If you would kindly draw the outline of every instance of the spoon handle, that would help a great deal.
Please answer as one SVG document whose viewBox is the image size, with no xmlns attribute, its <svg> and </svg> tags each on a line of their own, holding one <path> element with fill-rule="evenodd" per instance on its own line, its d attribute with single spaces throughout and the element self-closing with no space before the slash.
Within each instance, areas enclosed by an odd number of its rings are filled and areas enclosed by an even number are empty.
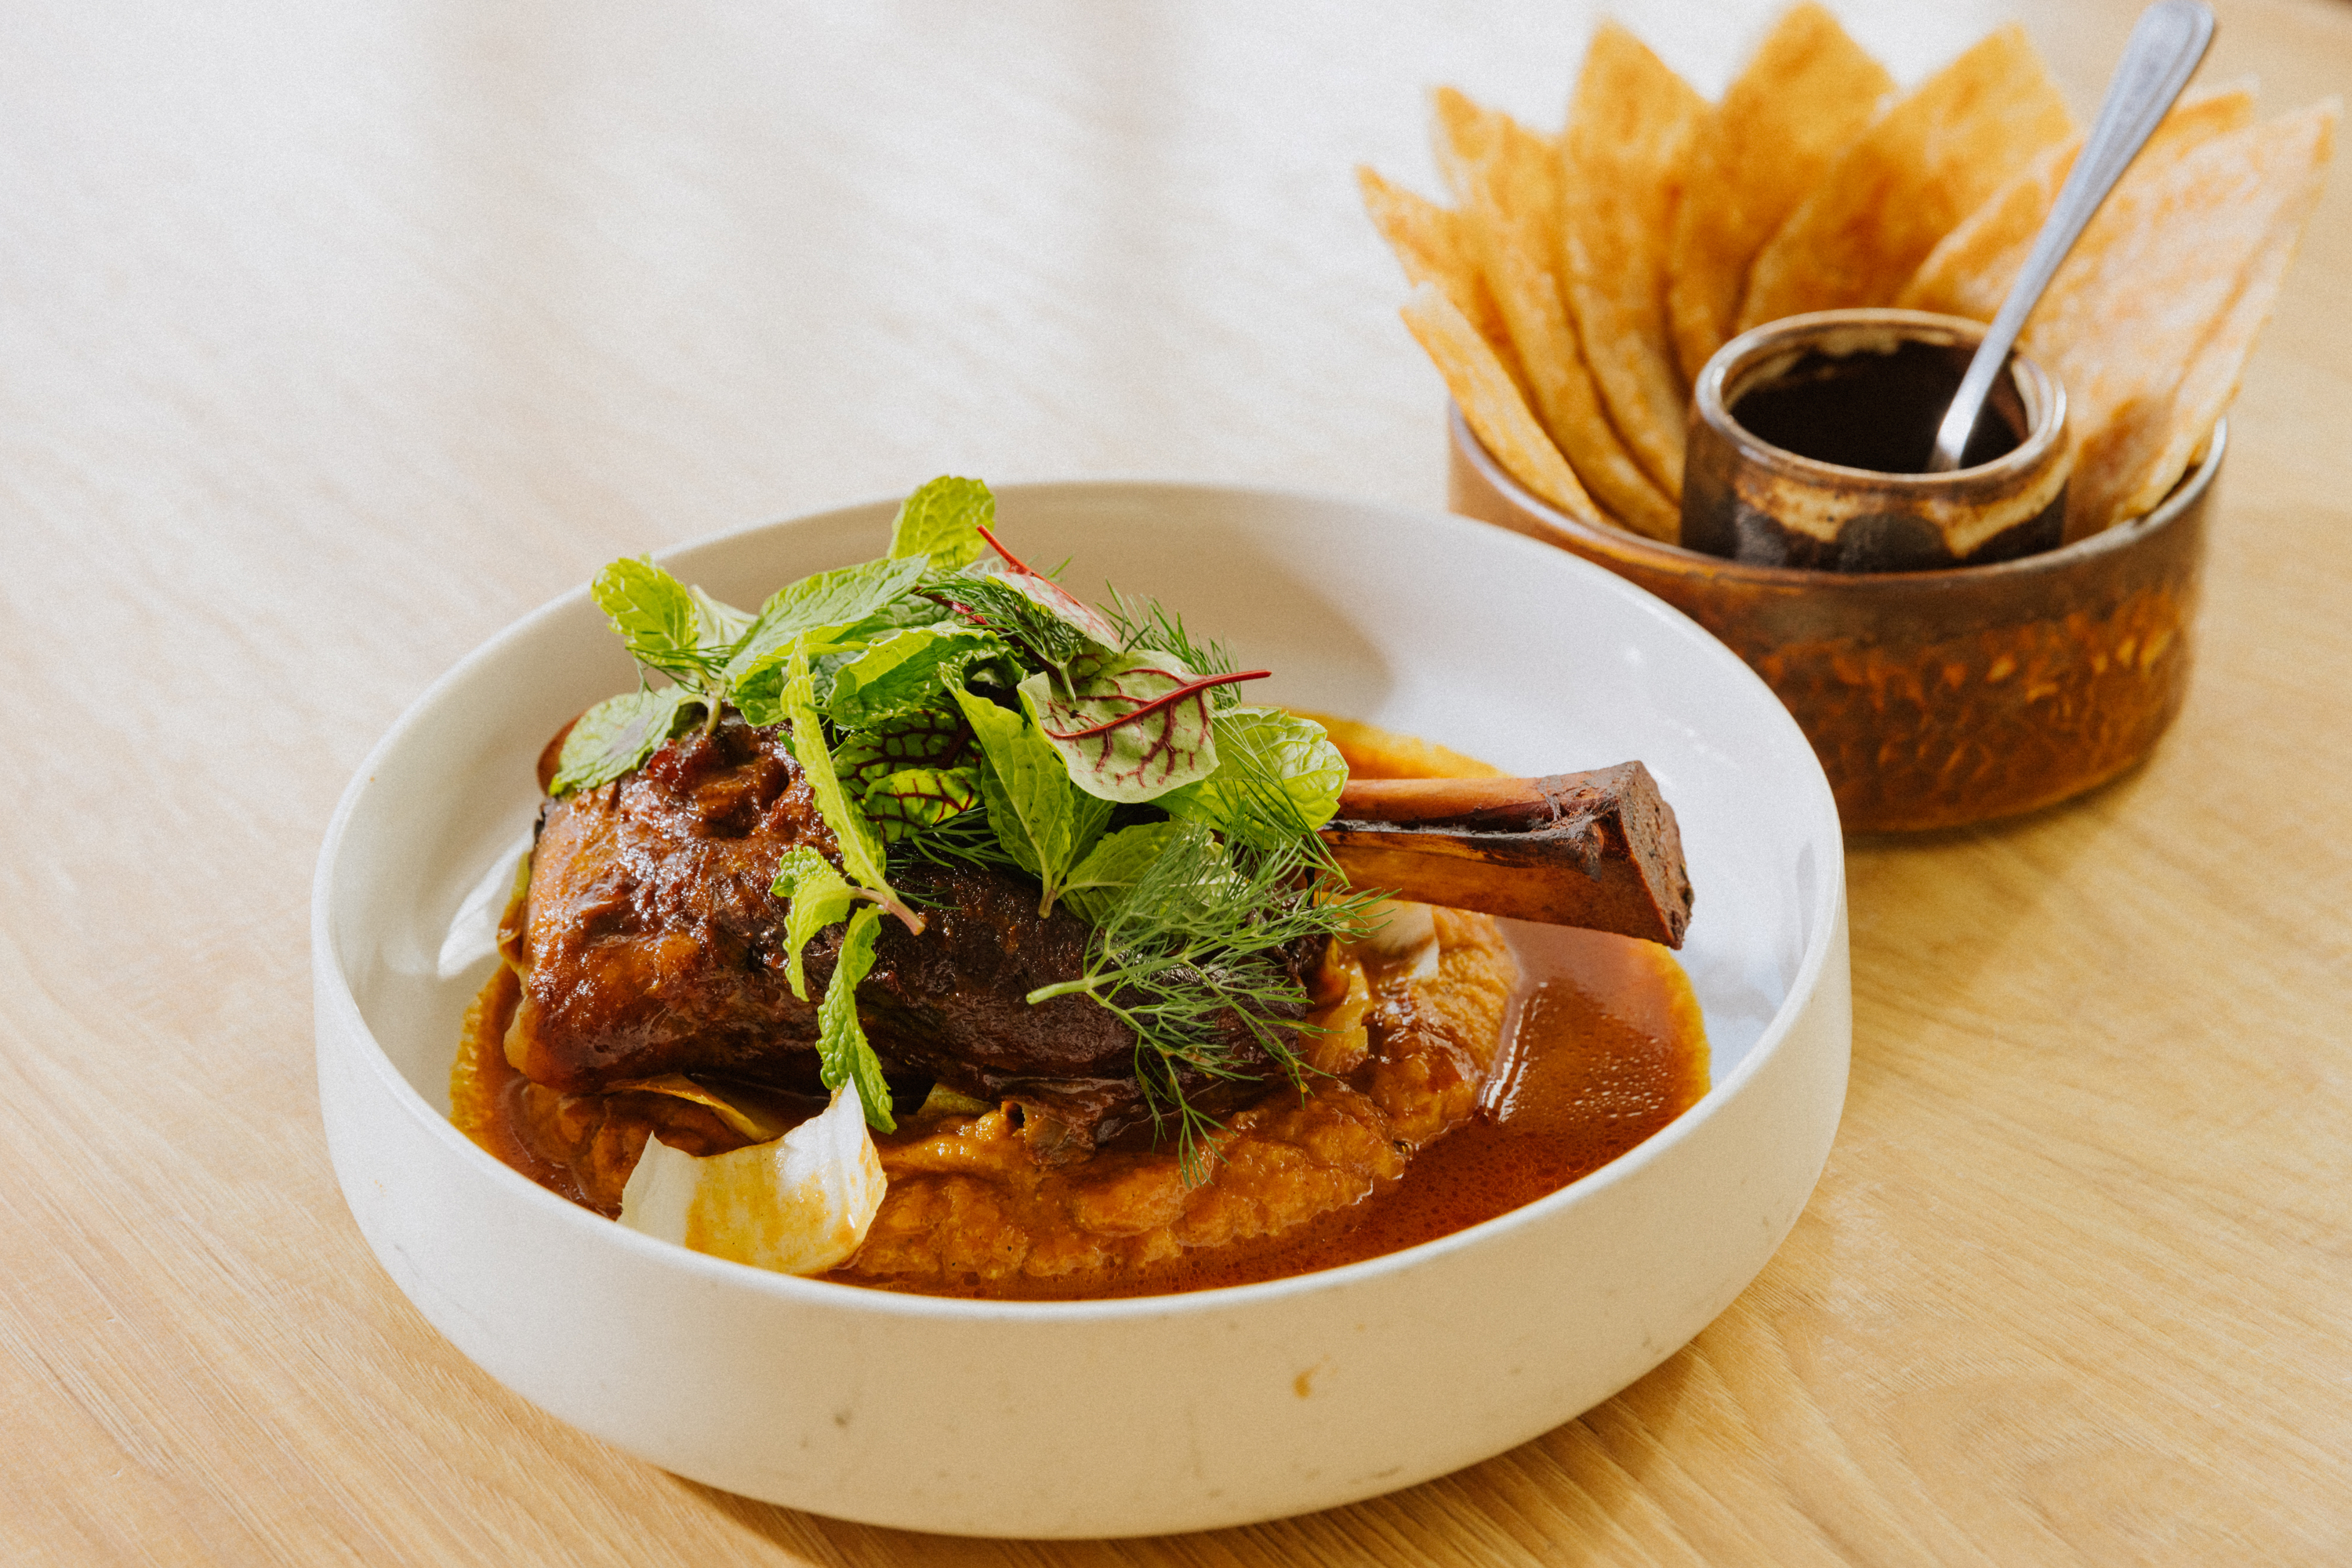
<svg viewBox="0 0 2352 1568">
<path fill-rule="evenodd" d="M 2202 0 L 2157 0 L 2140 16 L 2111 80 L 2096 121 L 2021 268 L 1968 368 L 1938 431 L 1928 472 L 1956 470 L 1998 374 L 2004 367 L 2029 315 L 2094 215 L 2157 128 L 2199 64 L 2214 35 L 2214 16 Z"/>
</svg>

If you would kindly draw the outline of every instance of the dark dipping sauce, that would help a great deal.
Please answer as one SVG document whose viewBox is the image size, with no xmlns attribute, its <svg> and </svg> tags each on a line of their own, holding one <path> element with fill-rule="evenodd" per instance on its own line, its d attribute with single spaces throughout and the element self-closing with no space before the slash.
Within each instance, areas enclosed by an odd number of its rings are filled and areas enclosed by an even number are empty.
<svg viewBox="0 0 2352 1568">
<path fill-rule="evenodd" d="M 1761 440 L 1803 458 L 1854 468 L 1894 474 L 1925 473 L 1937 429 L 1960 384 L 1973 351 L 1906 339 L 1890 353 L 1861 351 L 1838 356 L 1808 351 L 1778 377 L 1743 390 L 1728 410 L 1736 422 Z M 2019 447 L 2028 430 L 2026 412 L 2010 376 L 1999 377 L 1962 459 L 1964 468 L 1990 462 Z"/>
</svg>

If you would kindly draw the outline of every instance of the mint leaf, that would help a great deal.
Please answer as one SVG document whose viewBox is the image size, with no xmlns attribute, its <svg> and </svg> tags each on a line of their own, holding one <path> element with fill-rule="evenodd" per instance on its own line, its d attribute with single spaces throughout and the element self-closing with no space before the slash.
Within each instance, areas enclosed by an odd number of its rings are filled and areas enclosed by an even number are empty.
<svg viewBox="0 0 2352 1568">
<path fill-rule="evenodd" d="M 872 616 L 906 593 L 923 574 L 922 561 L 876 560 L 847 568 L 812 574 L 772 595 L 747 632 L 740 638 L 722 672 L 730 686 L 740 687 L 755 675 L 782 667 L 794 645 L 816 631 L 844 631 Z"/>
<path fill-rule="evenodd" d="M 975 767 L 947 769 L 909 769 L 886 775 L 868 788 L 859 802 L 864 812 L 877 828 L 886 842 L 897 842 L 918 831 L 938 826 L 981 801 L 980 773 Z"/>
<path fill-rule="evenodd" d="M 928 557 L 931 571 L 955 572 L 978 558 L 985 544 L 979 529 L 993 523 L 995 502 L 985 484 L 979 480 L 943 476 L 924 484 L 905 500 L 894 522 L 888 554 L 892 560 Z"/>
<path fill-rule="evenodd" d="M 559 797 L 580 789 L 597 787 L 634 769 L 686 723 L 688 710 L 702 710 L 704 700 L 684 687 L 669 686 L 656 689 L 643 689 L 610 699 L 593 706 L 574 723 L 560 753 L 558 768 L 549 785 L 550 795 Z"/>
<path fill-rule="evenodd" d="M 830 1089 L 855 1079 L 869 1126 L 883 1132 L 895 1131 L 890 1092 L 877 1057 L 866 1037 L 856 1013 L 855 989 L 870 970 L 880 916 L 879 910 L 868 904 L 856 910 L 845 933 L 824 997 L 819 1005 L 821 1080 Z"/>
<path fill-rule="evenodd" d="M 1070 873 L 1065 884 L 1064 896 L 1074 910 L 1092 923 L 1101 924 L 1120 895 L 1136 882 L 1181 826 L 1174 821 L 1165 821 L 1128 826 L 1103 837 Z"/>
<path fill-rule="evenodd" d="M 922 563 L 879 559 L 810 575 L 781 589 L 763 604 L 755 629 L 753 648 L 818 626 L 851 625 L 872 615 L 900 596 L 922 576 Z"/>
<path fill-rule="evenodd" d="M 815 849 L 803 845 L 782 857 L 771 891 L 772 896 L 789 900 L 786 917 L 788 981 L 793 994 L 804 1002 L 807 998 L 803 958 L 806 943 L 825 926 L 845 918 L 856 897 L 855 891 L 828 860 Z"/>
<path fill-rule="evenodd" d="M 1320 725 L 1277 709 L 1244 705 L 1217 715 L 1213 722 L 1220 763 L 1211 776 L 1160 797 L 1159 804 L 1174 817 L 1199 820 L 1229 836 L 1264 848 L 1319 828 L 1335 815 L 1340 790 L 1348 777 L 1347 764 Z"/>
<path fill-rule="evenodd" d="M 700 674 L 701 663 L 698 658 L 698 615 L 693 595 L 682 583 L 646 558 L 624 558 L 606 564 L 591 584 L 592 596 L 607 616 L 633 658 L 648 666 L 670 674 Z"/>
<path fill-rule="evenodd" d="M 885 877 L 883 850 L 874 829 L 843 787 L 824 736 L 823 723 L 815 710 L 804 648 L 793 647 L 780 699 L 785 722 L 790 725 L 790 744 L 814 796 L 821 817 L 835 835 L 846 873 L 861 886 L 885 895 L 890 905 L 898 903 Z"/>
<path fill-rule="evenodd" d="M 1091 655 L 1071 664 L 1066 695 L 1056 695 L 1049 676 L 1042 671 L 1020 683 L 1021 699 L 1044 735 L 1066 763 L 1069 778 L 1084 792 L 1108 801 L 1139 804 L 1211 775 L 1218 764 L 1207 684 L 1167 655 L 1141 652 Z"/>
<path fill-rule="evenodd" d="M 711 597 L 698 585 L 688 588 L 696 612 L 698 627 L 698 651 L 708 657 L 723 661 L 756 621 L 754 615 Z"/>
<path fill-rule="evenodd" d="M 1069 868 L 1088 850 L 1108 819 L 1108 805 L 1096 803 L 1074 789 L 1062 758 L 1031 719 L 959 689 L 953 693 L 982 752 L 980 789 L 994 834 L 1019 868 L 1039 877 L 1043 889 L 1040 915 L 1049 914 Z"/>
<path fill-rule="evenodd" d="M 936 704 L 948 687 L 961 685 L 961 671 L 977 660 L 996 657 L 1005 650 L 998 638 L 980 629 L 942 623 L 935 626 L 891 632 L 839 666 L 827 698 L 827 710 L 834 722 L 844 729 L 862 730 Z"/>
<path fill-rule="evenodd" d="M 781 701 L 786 674 L 782 662 L 764 666 L 753 673 L 730 681 L 729 697 L 746 723 L 757 726 L 769 726 L 784 722 L 785 714 Z"/>
</svg>

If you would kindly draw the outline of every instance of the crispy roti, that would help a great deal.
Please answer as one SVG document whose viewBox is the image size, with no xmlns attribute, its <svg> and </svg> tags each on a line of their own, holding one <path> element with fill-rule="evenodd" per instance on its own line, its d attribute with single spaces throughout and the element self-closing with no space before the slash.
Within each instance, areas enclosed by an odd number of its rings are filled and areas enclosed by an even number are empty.
<svg viewBox="0 0 2352 1568">
<path fill-rule="evenodd" d="M 1652 537 L 1673 539 L 1679 531 L 1679 511 L 1627 451 L 1607 417 L 1587 357 L 1565 306 L 1557 265 L 1560 201 L 1557 144 L 1496 111 L 1484 109 L 1449 89 L 1437 94 L 1439 162 L 1462 205 L 1463 226 L 1482 275 L 1499 307 L 1533 409 L 1582 490 L 1612 518 Z"/>
<path fill-rule="evenodd" d="M 1895 298 L 1939 241 L 2034 157 L 2073 137 L 2075 127 L 2062 97 L 2022 28 L 2012 23 L 1986 37 L 1869 127 L 1759 252 L 1738 319 L 1742 331 L 1772 320 L 1811 310 L 1884 303 Z"/>
<path fill-rule="evenodd" d="M 1733 335 L 1745 281 L 1758 251 L 1829 172 L 1841 154 L 1895 95 L 1893 78 L 1852 39 L 1825 8 L 1808 0 L 1784 13 L 1692 141 L 1667 252 L 1667 309 L 1678 365 L 1686 381 L 1695 381 L 1708 358 Z"/>
<path fill-rule="evenodd" d="M 1611 424 L 1648 478 L 1669 500 L 1680 500 L 1686 395 L 1675 359 L 1667 323 L 1665 264 L 1687 154 L 1707 115 L 1706 101 L 1622 26 L 1605 21 L 1594 35 L 1574 92 L 1561 146 L 1560 271 L 1567 300 Z"/>
<path fill-rule="evenodd" d="M 1484 447 L 1521 483 L 1553 507 L 1587 521 L 1600 521 L 1599 512 L 1530 409 L 1494 349 L 1433 282 L 1420 285 L 1401 312 L 1407 326 L 1438 368 L 1468 424 Z"/>
<path fill-rule="evenodd" d="M 1365 209 L 1396 257 L 1411 285 L 1435 284 L 1523 384 L 1509 342 L 1508 329 L 1472 254 L 1460 213 L 1390 183 L 1369 167 L 1360 166 L 1357 172 Z"/>
<path fill-rule="evenodd" d="M 2177 482 L 2230 402 L 2323 185 L 2339 111 L 2334 100 L 2210 139 L 2147 182 L 2127 184 L 2111 196 L 2104 245 L 2077 247 L 2027 327 L 2021 348 L 2059 376 L 2069 396 L 2069 423 L 2078 457 L 2070 489 L 2068 537 L 2081 537 L 2151 509 Z"/>
<path fill-rule="evenodd" d="M 2030 252 L 2084 143 L 2079 135 L 2038 155 L 1940 241 L 1895 301 L 1896 305 L 1990 321 L 1997 311 Z M 2158 180 L 2180 159 L 2205 142 L 2252 123 L 2255 101 L 2250 86 L 2233 86 L 2183 99 L 2163 121 L 2078 242 L 2077 255 L 2103 250 L 2114 245 L 2116 226 L 2139 208 L 2124 195 Z"/>
</svg>

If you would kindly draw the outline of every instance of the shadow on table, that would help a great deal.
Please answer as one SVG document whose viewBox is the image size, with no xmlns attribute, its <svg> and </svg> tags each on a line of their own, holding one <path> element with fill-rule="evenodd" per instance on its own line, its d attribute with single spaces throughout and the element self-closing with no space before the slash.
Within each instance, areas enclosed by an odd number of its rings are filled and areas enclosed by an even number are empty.
<svg viewBox="0 0 2352 1568">
<path fill-rule="evenodd" d="M 2089 900 L 2084 858 L 2095 856 L 2150 775 L 2151 763 L 2144 763 L 2083 795 L 2032 813 L 1978 826 L 1912 834 L 1856 834 L 1846 842 L 1850 931 L 1855 1003 L 1854 1071 L 1847 1110 L 1871 1089 L 1871 1076 L 1893 1018 L 1920 1016 L 1979 1002 L 1999 988 L 1987 985 L 2000 965 L 2026 961 L 2014 946 L 2030 931 L 2052 930 L 2053 907 Z"/>
<path fill-rule="evenodd" d="M 1558 1502 L 1548 1502 L 1542 1493 L 1557 1484 L 1562 1465 L 1552 1450 L 1562 1438 L 1579 1447 L 1580 1420 L 1468 1469 L 1383 1497 L 1313 1514 L 1247 1526 L 1174 1536 L 1072 1541 L 961 1538 L 877 1528 L 789 1510 L 679 1479 L 676 1484 L 798 1561 L 840 1568 L 960 1568 L 1001 1565 L 1022 1568 L 1241 1568 L 1254 1564 L 1312 1563 L 1390 1568 L 1476 1563 L 1504 1568 L 1580 1562 L 1589 1525 L 1608 1532 L 1611 1500 L 1584 1483 Z M 1639 1479 L 1621 1473 L 1621 1491 L 1636 1489 Z"/>
</svg>

